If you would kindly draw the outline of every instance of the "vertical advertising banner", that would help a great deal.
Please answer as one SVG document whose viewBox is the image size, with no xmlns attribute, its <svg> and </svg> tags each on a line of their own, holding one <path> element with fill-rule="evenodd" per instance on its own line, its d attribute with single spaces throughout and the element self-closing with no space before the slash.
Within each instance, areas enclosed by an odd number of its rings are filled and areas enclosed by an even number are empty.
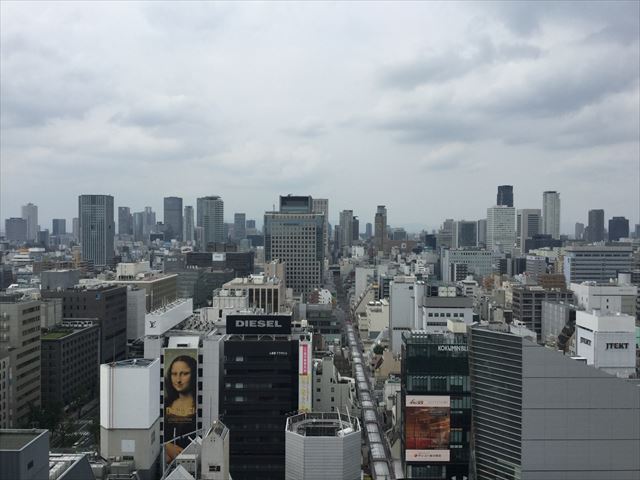
<svg viewBox="0 0 640 480">
<path fill-rule="evenodd" d="M 165 442 L 172 442 L 165 445 L 165 457 L 167 463 L 171 463 L 175 458 L 190 442 L 189 437 L 177 438 L 195 431 L 197 427 L 197 363 L 198 353 L 197 349 L 182 348 L 164 349 L 164 401 L 163 405 L 164 437 Z"/>
<path fill-rule="evenodd" d="M 429 396 L 407 395 L 405 407 L 405 445 L 406 462 L 446 462 L 450 461 L 449 441 L 450 437 L 450 396 Z"/>
<path fill-rule="evenodd" d="M 312 354 L 311 342 L 300 340 L 299 345 L 299 364 L 298 371 L 299 399 L 298 410 L 301 412 L 310 412 L 312 408 Z"/>
</svg>

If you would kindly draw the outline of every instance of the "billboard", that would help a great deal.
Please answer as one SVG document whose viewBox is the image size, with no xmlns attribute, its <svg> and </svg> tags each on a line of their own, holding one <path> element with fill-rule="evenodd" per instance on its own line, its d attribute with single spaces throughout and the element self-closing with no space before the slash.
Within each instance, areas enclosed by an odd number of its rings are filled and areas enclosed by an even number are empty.
<svg viewBox="0 0 640 480">
<path fill-rule="evenodd" d="M 299 396 L 298 409 L 301 412 L 310 412 L 312 408 L 312 345 L 310 341 L 306 340 L 300 340 L 299 345 L 298 385 L 299 389 L 298 396 Z"/>
<path fill-rule="evenodd" d="M 446 462 L 450 461 L 449 441 L 450 437 L 450 396 L 431 396 L 407 395 L 405 406 L 405 452 L 406 462 Z"/>
<path fill-rule="evenodd" d="M 291 333 L 291 315 L 237 315 L 227 315 L 227 319 L 226 332 L 230 334 L 275 334 L 286 335 Z"/>
<path fill-rule="evenodd" d="M 170 464 L 180 452 L 189 445 L 190 441 L 189 437 L 177 438 L 193 432 L 197 429 L 197 387 L 198 381 L 197 374 L 198 370 L 197 366 L 198 350 L 191 348 L 164 349 L 164 399 L 163 404 L 164 442 L 173 441 L 165 444 L 165 461 Z"/>
</svg>

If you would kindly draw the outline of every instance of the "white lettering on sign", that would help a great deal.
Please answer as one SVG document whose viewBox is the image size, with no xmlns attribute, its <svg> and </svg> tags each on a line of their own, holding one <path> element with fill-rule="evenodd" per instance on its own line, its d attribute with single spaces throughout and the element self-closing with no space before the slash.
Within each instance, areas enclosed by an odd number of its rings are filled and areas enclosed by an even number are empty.
<svg viewBox="0 0 640 480">
<path fill-rule="evenodd" d="M 282 326 L 278 320 L 235 320 L 235 326 L 238 327 L 264 328 L 282 328 Z"/>
<path fill-rule="evenodd" d="M 606 350 L 613 349 L 628 349 L 628 343 L 606 343 Z"/>
<path fill-rule="evenodd" d="M 438 351 L 442 351 L 461 352 L 465 351 L 464 352 L 468 351 L 468 347 L 464 345 L 438 345 Z"/>
<path fill-rule="evenodd" d="M 287 352 L 277 351 L 276 351 L 269 352 L 269 355 L 274 356 L 287 356 L 288 354 Z"/>
</svg>

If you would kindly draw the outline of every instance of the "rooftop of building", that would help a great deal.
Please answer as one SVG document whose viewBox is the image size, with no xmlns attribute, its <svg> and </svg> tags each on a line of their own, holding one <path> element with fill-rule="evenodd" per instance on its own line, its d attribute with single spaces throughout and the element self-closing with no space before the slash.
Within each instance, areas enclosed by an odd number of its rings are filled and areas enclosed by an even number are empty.
<svg viewBox="0 0 640 480">
<path fill-rule="evenodd" d="M 327 412 L 325 413 L 315 412 L 313 413 L 303 413 L 289 417 L 286 423 L 286 431 L 295 433 L 302 436 L 327 437 L 341 437 L 356 432 L 360 432 L 360 424 L 357 417 L 352 417 L 347 414 L 342 414 L 338 412 Z"/>
<path fill-rule="evenodd" d="M 151 359 L 137 358 L 135 359 L 131 359 L 123 360 L 111 363 L 109 365 L 116 368 L 145 368 L 149 366 L 158 359 Z"/>
<path fill-rule="evenodd" d="M 37 438 L 47 433 L 47 430 L 39 429 L 2 429 L 0 432 L 0 450 L 16 451 L 21 450 Z"/>
<path fill-rule="evenodd" d="M 63 454 L 49 453 L 49 480 L 55 480 L 59 478 L 74 465 L 86 458 L 86 454 L 71 454 L 67 453 Z"/>
</svg>

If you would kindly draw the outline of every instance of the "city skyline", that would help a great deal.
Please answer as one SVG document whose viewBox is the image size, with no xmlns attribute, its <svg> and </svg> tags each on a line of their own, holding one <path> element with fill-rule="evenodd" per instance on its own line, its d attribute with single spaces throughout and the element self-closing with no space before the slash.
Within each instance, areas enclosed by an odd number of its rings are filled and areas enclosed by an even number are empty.
<svg viewBox="0 0 640 480">
<path fill-rule="evenodd" d="M 588 210 L 604 208 L 607 218 L 625 215 L 633 226 L 639 222 L 640 95 L 637 3 L 538 4 L 534 3 L 428 3 L 392 8 L 385 4 L 247 5 L 204 3 L 185 10 L 177 4 L 42 4 L 35 9 L 29 4 L 2 2 L 0 20 L 2 120 L 0 218 L 16 217 L 27 201 L 39 205 L 40 225 L 48 225 L 52 218 L 73 218 L 76 195 L 88 193 L 114 194 L 115 204 L 138 210 L 148 205 L 161 212 L 162 196 L 176 195 L 192 206 L 198 196 L 216 194 L 225 199 L 229 222 L 234 211 L 259 220 L 281 195 L 302 193 L 331 200 L 331 222 L 335 224 L 340 210 L 351 209 L 364 223 L 371 222 L 378 204 L 388 205 L 390 226 L 437 228 L 444 218 L 477 219 L 495 202 L 497 184 L 514 185 L 515 208 L 542 208 L 542 191 L 557 190 L 562 198 L 561 232 L 572 233 L 575 222 L 586 223 Z M 417 197 L 443 205 L 415 211 Z M 451 195 L 453 185 L 465 187 Z M 354 180 L 363 187 L 354 192 Z"/>
</svg>

